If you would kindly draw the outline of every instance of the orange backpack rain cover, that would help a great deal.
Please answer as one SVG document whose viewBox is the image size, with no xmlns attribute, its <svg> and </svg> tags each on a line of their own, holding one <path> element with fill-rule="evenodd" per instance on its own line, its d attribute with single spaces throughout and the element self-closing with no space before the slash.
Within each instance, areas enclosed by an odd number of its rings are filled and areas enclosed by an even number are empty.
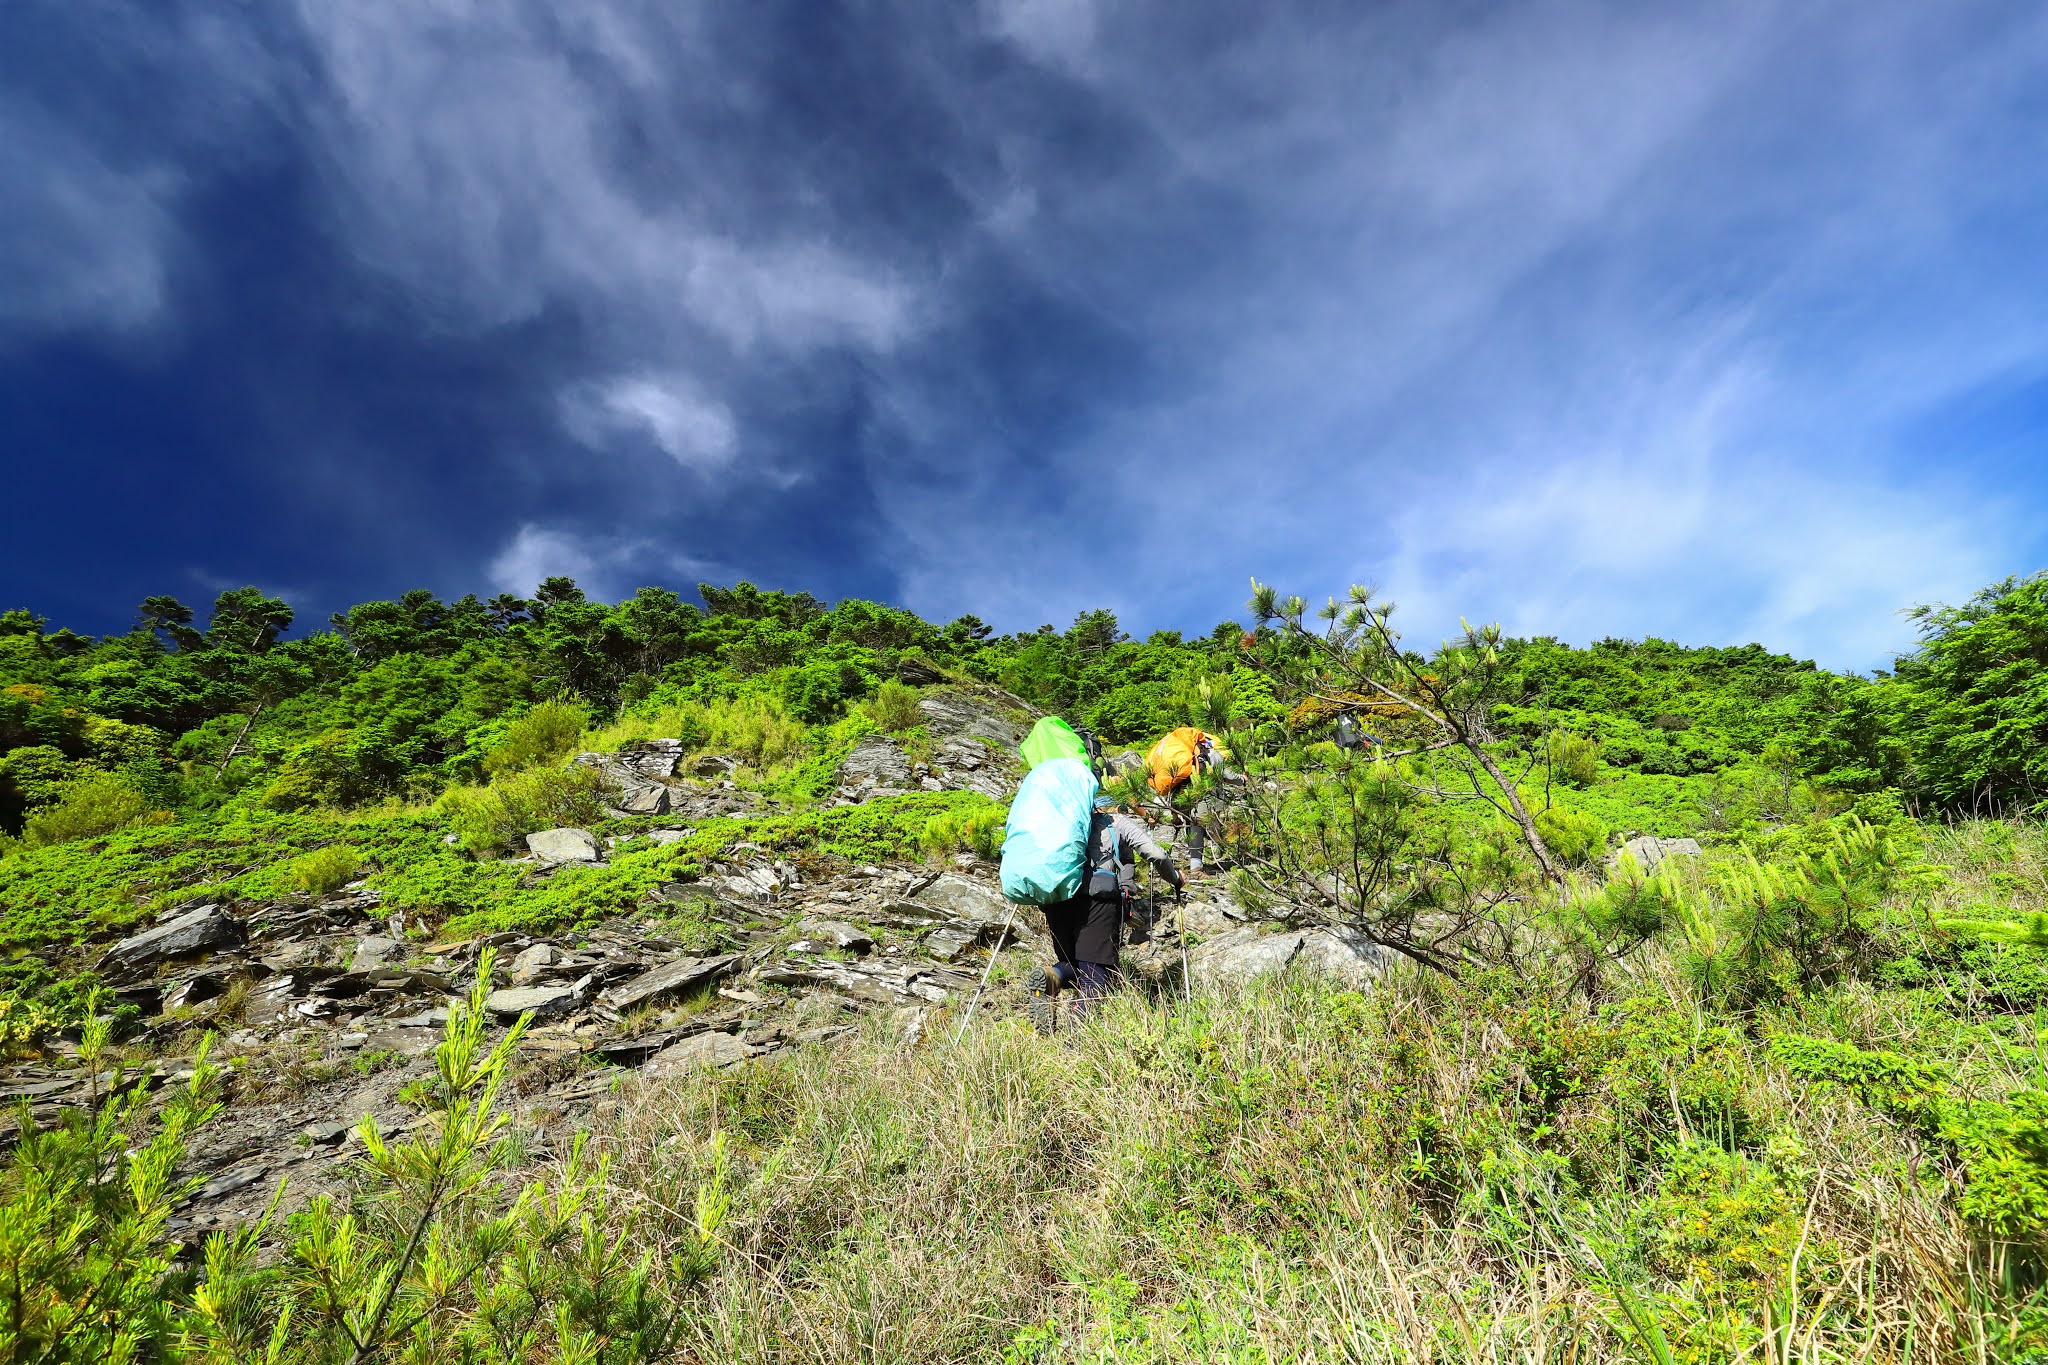
<svg viewBox="0 0 2048 1365">
<path fill-rule="evenodd" d="M 1188 782 L 1194 775 L 1197 749 L 1201 742 L 1210 736 L 1196 727 L 1181 727 L 1170 732 L 1155 744 L 1146 758 L 1149 784 L 1163 797 Z"/>
</svg>

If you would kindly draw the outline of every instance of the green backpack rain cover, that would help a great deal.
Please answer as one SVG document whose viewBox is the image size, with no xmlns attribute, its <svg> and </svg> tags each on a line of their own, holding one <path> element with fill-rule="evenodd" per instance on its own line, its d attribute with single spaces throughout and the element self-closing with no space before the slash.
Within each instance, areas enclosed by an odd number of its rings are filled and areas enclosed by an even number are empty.
<svg viewBox="0 0 2048 1365">
<path fill-rule="evenodd" d="M 1029 769 L 1034 769 L 1047 759 L 1064 757 L 1078 759 L 1085 763 L 1088 757 L 1085 743 L 1074 729 L 1062 719 L 1049 716 L 1039 720 L 1020 747 L 1020 753 Z"/>
</svg>

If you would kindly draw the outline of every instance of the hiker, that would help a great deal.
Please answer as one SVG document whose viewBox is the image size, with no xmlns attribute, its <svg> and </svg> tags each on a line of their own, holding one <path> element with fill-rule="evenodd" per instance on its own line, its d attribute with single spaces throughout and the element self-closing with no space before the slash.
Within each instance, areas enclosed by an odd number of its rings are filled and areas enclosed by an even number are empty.
<svg viewBox="0 0 2048 1365">
<path fill-rule="evenodd" d="M 1146 759 L 1149 783 L 1159 798 L 1157 808 L 1163 818 L 1181 831 L 1188 848 L 1190 878 L 1204 876 L 1205 823 L 1221 814 L 1221 803 L 1205 796 L 1186 811 L 1176 805 L 1174 797 L 1200 774 L 1211 771 L 1227 782 L 1238 777 L 1223 765 L 1229 754 L 1211 735 L 1195 727 L 1180 727 L 1170 732 L 1154 745 Z"/>
<path fill-rule="evenodd" d="M 1076 992 L 1076 1011 L 1105 995 L 1120 977 L 1119 962 L 1125 904 L 1136 883 L 1136 859 L 1141 853 L 1159 876 L 1178 891 L 1185 883 L 1170 855 L 1155 842 L 1145 824 L 1126 811 L 1116 809 L 1113 797 L 1098 795 L 1088 838 L 1086 872 L 1080 891 L 1072 898 L 1043 907 L 1058 961 L 1043 969 L 1043 983 L 1031 993 L 1030 1011 L 1033 1024 L 1043 1033 L 1053 1028 L 1053 1000 L 1067 989 Z"/>
<path fill-rule="evenodd" d="M 1345 712 L 1339 716 L 1335 728 L 1333 741 L 1340 750 L 1359 751 L 1370 745 L 1384 748 L 1383 742 L 1369 731 L 1365 730 L 1351 713 Z"/>
</svg>

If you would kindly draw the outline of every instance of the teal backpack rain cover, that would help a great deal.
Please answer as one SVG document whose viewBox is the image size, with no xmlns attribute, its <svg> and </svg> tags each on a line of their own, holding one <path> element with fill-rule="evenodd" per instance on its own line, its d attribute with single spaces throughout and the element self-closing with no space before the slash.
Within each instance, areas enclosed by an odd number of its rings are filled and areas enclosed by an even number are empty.
<svg viewBox="0 0 2048 1365">
<path fill-rule="evenodd" d="M 1010 808 L 1000 863 L 1001 888 L 1006 897 L 1021 904 L 1048 905 L 1078 894 L 1086 874 L 1086 854 L 1098 782 L 1085 757 L 1042 757 L 1027 773 Z M 1055 718 L 1048 718 L 1032 733 L 1037 739 L 1053 739 L 1057 731 L 1073 732 Z M 1023 748 L 1028 752 L 1034 745 L 1028 737 Z"/>
</svg>

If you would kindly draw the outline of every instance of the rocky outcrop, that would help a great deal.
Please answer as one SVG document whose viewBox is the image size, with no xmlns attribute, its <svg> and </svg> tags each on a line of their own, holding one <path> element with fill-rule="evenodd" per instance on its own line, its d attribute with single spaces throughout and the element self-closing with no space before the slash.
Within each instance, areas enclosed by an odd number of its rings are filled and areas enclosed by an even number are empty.
<svg viewBox="0 0 2048 1365">
<path fill-rule="evenodd" d="M 167 962 L 193 958 L 241 946 L 243 935 L 241 923 L 219 906 L 208 904 L 185 909 L 148 930 L 120 941 L 103 955 L 93 969 L 109 977 L 123 976 Z"/>
</svg>

